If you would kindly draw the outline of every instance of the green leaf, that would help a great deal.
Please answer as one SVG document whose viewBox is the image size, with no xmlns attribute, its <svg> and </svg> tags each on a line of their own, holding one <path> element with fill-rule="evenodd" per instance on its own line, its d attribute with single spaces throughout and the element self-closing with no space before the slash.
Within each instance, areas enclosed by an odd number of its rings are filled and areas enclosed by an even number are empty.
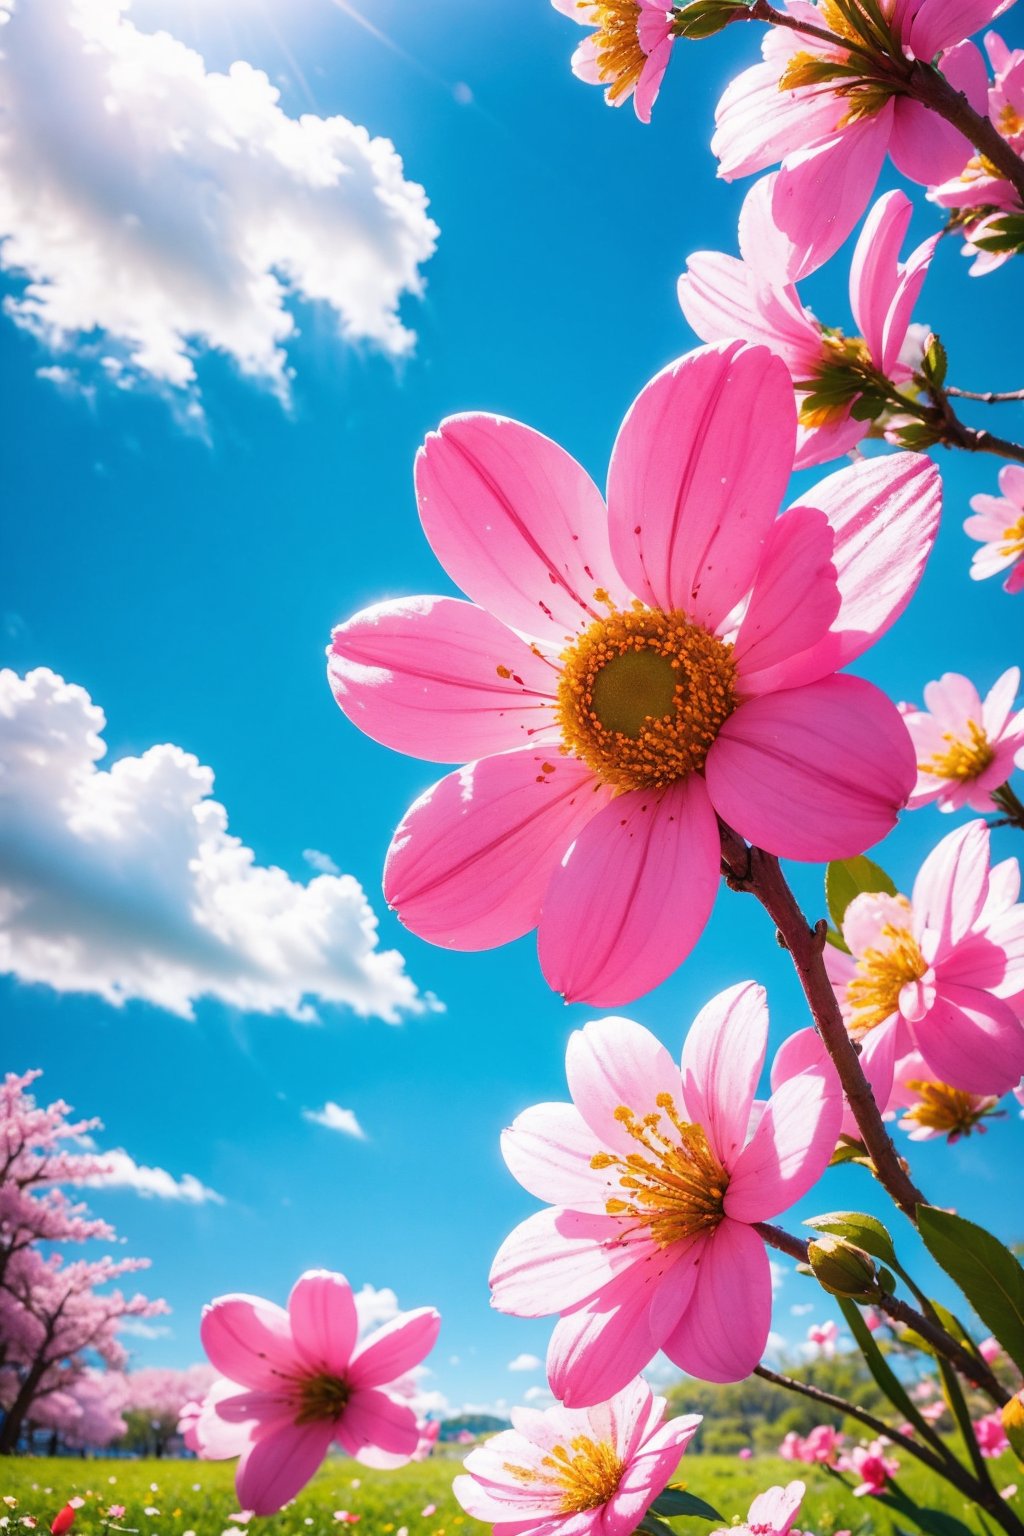
<svg viewBox="0 0 1024 1536">
<path fill-rule="evenodd" d="M 850 414 L 853 419 L 861 422 L 874 420 L 886 406 L 887 402 L 882 396 L 865 393 L 850 406 Z"/>
<path fill-rule="evenodd" d="M 931 334 L 922 361 L 922 370 L 930 383 L 941 389 L 945 381 L 948 365 L 948 358 L 945 347 L 937 335 Z"/>
<path fill-rule="evenodd" d="M 656 1514 L 668 1517 L 691 1516 L 707 1520 L 723 1521 L 724 1517 L 710 1504 L 684 1489 L 670 1486 L 655 1500 L 651 1507 Z"/>
<path fill-rule="evenodd" d="M 973 1536 L 971 1528 L 954 1516 L 944 1511 L 916 1505 L 902 1490 L 891 1483 L 884 1493 L 876 1496 L 877 1502 L 911 1520 L 928 1536 Z"/>
<path fill-rule="evenodd" d="M 931 1255 L 956 1283 L 978 1316 L 1021 1371 L 1024 1371 L 1024 1269 L 1008 1248 L 984 1228 L 964 1218 L 931 1206 L 919 1206 L 917 1214 L 920 1233 Z"/>
<path fill-rule="evenodd" d="M 672 23 L 672 31 L 675 36 L 694 40 L 698 40 L 715 35 L 749 9 L 746 0 L 694 0 L 689 4 L 675 11 Z"/>
<path fill-rule="evenodd" d="M 676 1536 L 673 1528 L 665 1523 L 648 1510 L 635 1531 L 647 1533 L 647 1536 Z"/>
<path fill-rule="evenodd" d="M 865 1250 L 868 1254 L 895 1269 L 900 1269 L 892 1240 L 885 1226 L 876 1218 L 864 1213 L 840 1211 L 807 1220 L 803 1223 L 814 1230 L 842 1238 Z"/>
<path fill-rule="evenodd" d="M 893 881 L 877 864 L 863 856 L 828 862 L 825 875 L 825 892 L 829 913 L 835 928 L 841 930 L 846 910 L 852 900 L 859 894 L 883 892 L 893 896 L 897 894 L 897 889 Z"/>
<path fill-rule="evenodd" d="M 870 1371 L 878 1386 L 904 1417 L 912 1423 L 921 1435 L 933 1445 L 940 1444 L 936 1433 L 923 1417 L 900 1381 L 886 1361 L 855 1303 L 843 1298 L 838 1298 L 838 1304 Z"/>
<path fill-rule="evenodd" d="M 849 947 L 838 930 L 828 927 L 826 930 L 826 939 L 829 944 L 847 954 L 851 953 Z"/>
</svg>

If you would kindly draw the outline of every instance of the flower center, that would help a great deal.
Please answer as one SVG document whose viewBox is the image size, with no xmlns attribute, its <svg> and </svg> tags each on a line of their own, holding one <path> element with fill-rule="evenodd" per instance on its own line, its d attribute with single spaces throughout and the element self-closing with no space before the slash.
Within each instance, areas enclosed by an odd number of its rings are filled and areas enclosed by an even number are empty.
<svg viewBox="0 0 1024 1536">
<path fill-rule="evenodd" d="M 723 723 L 738 705 L 732 647 L 686 619 L 682 612 L 647 609 L 639 604 L 629 611 L 615 611 L 606 619 L 597 619 L 563 655 L 557 710 L 565 750 L 580 758 L 605 782 L 624 790 L 663 787 L 701 768 Z"/>
<path fill-rule="evenodd" d="M 666 1136 L 659 1128 L 664 1115 L 654 1112 L 640 1117 L 624 1105 L 617 1108 L 614 1117 L 644 1150 L 622 1156 L 600 1151 L 592 1157 L 590 1166 L 596 1170 L 614 1170 L 623 1194 L 610 1196 L 605 1204 L 606 1214 L 628 1218 L 648 1228 L 651 1238 L 662 1248 L 717 1226 L 722 1218 L 728 1175 L 712 1151 L 702 1126 L 680 1119 L 670 1094 L 662 1093 L 656 1101 L 676 1133 Z"/>
<path fill-rule="evenodd" d="M 998 1102 L 997 1098 L 969 1094 L 938 1081 L 908 1080 L 906 1086 L 919 1095 L 920 1102 L 905 1110 L 904 1121 L 944 1134 L 954 1140 L 961 1136 L 969 1135 L 982 1119 L 987 1116 Z"/>
<path fill-rule="evenodd" d="M 822 328 L 822 360 L 811 378 L 798 381 L 795 386 L 802 398 L 799 402 L 799 422 L 807 428 L 817 428 L 845 418 L 854 399 L 879 379 L 866 341 L 859 337 L 847 337 L 838 329 Z"/>
<path fill-rule="evenodd" d="M 350 1390 L 348 1384 L 342 1379 L 325 1373 L 303 1378 L 299 1384 L 299 1404 L 295 1422 L 300 1425 L 326 1420 L 333 1421 L 340 1417 L 348 1401 Z"/>
<path fill-rule="evenodd" d="M 850 1027 L 855 1033 L 862 1033 L 884 1022 L 897 1011 L 901 989 L 906 983 L 922 979 L 928 968 L 915 938 L 908 927 L 887 923 L 881 929 L 881 937 L 889 941 L 886 947 L 869 948 L 857 960 L 855 978 L 847 985 L 847 1000 L 853 1012 Z"/>
<path fill-rule="evenodd" d="M 594 40 L 595 54 L 600 80 L 608 85 L 608 100 L 615 101 L 627 94 L 634 87 L 642 72 L 647 57 L 639 42 L 638 25 L 641 8 L 636 0 L 577 0 L 578 8 L 587 13 L 587 19 L 596 29 Z"/>
<path fill-rule="evenodd" d="M 967 737 L 958 737 L 952 732 L 943 732 L 943 740 L 949 744 L 945 751 L 936 753 L 928 760 L 918 764 L 919 770 L 924 773 L 947 780 L 969 781 L 978 778 L 994 761 L 996 754 L 983 727 L 973 720 L 966 722 Z"/>
<path fill-rule="evenodd" d="M 1004 103 L 998 114 L 997 125 L 1002 136 L 1007 139 L 1013 139 L 1024 131 L 1024 115 L 1018 113 L 1010 103 Z"/>
<path fill-rule="evenodd" d="M 540 1462 L 543 1472 L 506 1462 L 505 1467 L 519 1482 L 530 1484 L 541 1480 L 563 1492 L 558 1511 L 564 1514 L 579 1513 L 607 1503 L 616 1492 L 626 1467 L 613 1444 L 608 1441 L 597 1442 L 584 1434 L 571 1439 L 568 1448 L 556 1444 Z"/>
<path fill-rule="evenodd" d="M 1002 541 L 998 547 L 1000 555 L 1005 556 L 1024 554 L 1024 513 L 1017 520 L 1003 531 Z"/>
</svg>

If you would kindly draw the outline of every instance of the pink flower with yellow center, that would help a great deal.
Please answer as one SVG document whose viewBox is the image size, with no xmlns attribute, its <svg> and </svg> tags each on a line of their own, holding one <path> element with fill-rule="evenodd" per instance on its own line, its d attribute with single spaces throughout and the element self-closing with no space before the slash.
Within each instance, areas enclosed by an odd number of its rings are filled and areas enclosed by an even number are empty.
<svg viewBox="0 0 1024 1536">
<path fill-rule="evenodd" d="M 867 1445 L 855 1447 L 849 1455 L 841 1458 L 838 1464 L 840 1469 L 854 1472 L 862 1481 L 853 1490 L 854 1496 L 878 1495 L 884 1492 L 888 1483 L 899 1469 L 899 1461 L 885 1455 L 890 1442 L 882 1437 Z"/>
<path fill-rule="evenodd" d="M 1004 571 L 1009 571 L 1003 589 L 1012 594 L 1024 590 L 1024 466 L 1006 465 L 1000 471 L 998 479 L 1000 497 L 980 493 L 972 498 L 970 503 L 974 514 L 965 521 L 964 528 L 969 537 L 981 543 L 982 548 L 974 553 L 970 574 L 974 580 L 982 580 Z"/>
<path fill-rule="evenodd" d="M 981 1122 L 996 1110 L 999 1100 L 997 1094 L 983 1095 L 954 1088 L 929 1076 L 929 1069 L 919 1052 L 912 1052 L 896 1063 L 888 1108 L 903 1110 L 899 1128 L 908 1133 L 911 1140 L 919 1141 L 945 1136 L 950 1145 L 973 1132 L 983 1133 L 986 1128 Z"/>
<path fill-rule="evenodd" d="M 473 601 L 428 597 L 380 603 L 338 627 L 329 652 L 329 678 L 339 705 L 365 732 L 392 748 L 436 761 L 471 761 L 430 788 L 410 809 L 391 843 L 383 878 L 387 901 L 418 936 L 457 949 L 486 950 L 538 928 L 540 963 L 550 984 L 569 999 L 617 1005 L 660 983 L 690 952 L 710 913 L 720 879 L 719 815 L 749 841 L 779 856 L 816 861 L 860 853 L 889 831 L 914 782 L 913 750 L 895 707 L 867 681 L 835 673 L 886 630 L 909 601 L 934 541 L 940 505 L 939 474 L 922 455 L 896 454 L 841 469 L 776 516 L 792 466 L 797 422 L 789 373 L 767 349 L 734 342 L 695 351 L 660 373 L 638 396 L 619 431 L 609 471 L 607 506 L 584 469 L 555 443 L 519 423 L 487 415 L 456 416 L 429 437 L 416 462 L 416 480 L 422 526 L 444 569 Z"/>
<path fill-rule="evenodd" d="M 425 1358 L 436 1340 L 441 1318 L 431 1307 L 401 1314 L 357 1344 L 358 1322 L 351 1287 L 343 1275 L 325 1271 L 308 1271 L 294 1284 L 286 1309 L 249 1295 L 219 1297 L 204 1310 L 201 1326 L 202 1344 L 212 1364 L 224 1375 L 208 1393 L 195 1431 L 202 1455 L 210 1460 L 239 1456 L 235 1487 L 242 1505 L 260 1515 L 277 1512 L 310 1480 L 334 1444 L 367 1466 L 390 1467 L 404 1464 L 416 1454 L 421 1432 L 412 1406 L 393 1391 L 393 1384 Z"/>
<path fill-rule="evenodd" d="M 763 988 L 747 982 L 717 995 L 699 1014 L 685 1040 L 680 1069 L 654 1035 L 626 1018 L 609 1018 L 589 1024 L 570 1038 L 565 1065 L 572 1102 L 536 1105 L 519 1116 L 501 1140 L 506 1163 L 523 1187 L 550 1206 L 519 1225 L 500 1248 L 490 1274 L 494 1307 L 521 1317 L 560 1314 L 548 1350 L 548 1378 L 555 1395 L 574 1408 L 596 1403 L 618 1390 L 662 1349 L 680 1369 L 709 1381 L 740 1381 L 759 1363 L 770 1329 L 772 1284 L 765 1244 L 755 1228 L 798 1201 L 823 1172 L 835 1147 L 842 1115 L 842 1096 L 821 1073 L 795 1077 L 755 1111 L 754 1098 L 766 1051 L 768 1016 Z"/>
<path fill-rule="evenodd" d="M 465 1474 L 453 1479 L 453 1493 L 460 1504 L 473 1518 L 493 1524 L 499 1536 L 630 1536 L 669 1481 L 701 1422 L 701 1415 L 680 1416 L 663 1423 L 667 1400 L 653 1396 L 645 1381 L 635 1380 L 605 1402 L 580 1410 L 558 1405 L 543 1411 L 520 1408 L 512 1409 L 512 1428 L 489 1439 L 465 1459 Z"/>
<path fill-rule="evenodd" d="M 974 684 L 962 674 L 948 673 L 924 687 L 924 710 L 906 704 L 899 706 L 916 750 L 918 781 L 908 803 L 913 808 L 936 801 L 941 811 L 954 811 L 967 807 L 980 812 L 993 811 L 992 792 L 1007 781 L 1018 759 L 1024 764 L 1024 711 L 1015 710 L 1021 675 L 1018 666 L 1005 670 L 982 701 Z"/>
<path fill-rule="evenodd" d="M 605 86 L 605 101 L 617 107 L 632 97 L 636 117 L 647 124 L 667 68 L 674 40 L 671 9 L 657 0 L 551 0 L 556 9 L 594 31 L 576 48 L 572 58 L 572 71 L 584 82 Z"/>
<path fill-rule="evenodd" d="M 1021 872 L 1012 858 L 990 870 L 988 825 L 976 820 L 953 831 L 934 848 L 918 872 L 911 897 L 870 892 L 856 896 L 845 912 L 841 933 L 850 953 L 827 944 L 823 956 L 849 1031 L 857 1040 L 874 1041 L 869 1074 L 877 1103 L 887 1103 L 897 1059 L 915 1051 L 923 1058 L 929 1079 L 972 1094 L 1003 1094 L 1020 1080 L 1024 1066 L 1024 906 L 1018 902 Z"/>
<path fill-rule="evenodd" d="M 785 1486 L 775 1486 L 756 1496 L 750 1506 L 746 1522 L 713 1532 L 710 1536 L 788 1536 L 799 1512 L 806 1489 L 802 1481 L 796 1480 Z"/>
</svg>

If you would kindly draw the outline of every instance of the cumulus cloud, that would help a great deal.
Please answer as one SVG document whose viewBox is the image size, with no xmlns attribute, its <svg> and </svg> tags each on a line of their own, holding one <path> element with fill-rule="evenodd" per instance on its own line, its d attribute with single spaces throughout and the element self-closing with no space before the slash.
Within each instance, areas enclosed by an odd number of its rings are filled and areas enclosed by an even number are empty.
<svg viewBox="0 0 1024 1536">
<path fill-rule="evenodd" d="M 378 1289 L 369 1283 L 364 1283 L 360 1290 L 354 1293 L 354 1299 L 360 1336 L 396 1318 L 400 1309 L 395 1291 L 388 1287 Z"/>
<path fill-rule="evenodd" d="M 132 1317 L 123 1317 L 118 1320 L 117 1328 L 121 1335 L 148 1340 L 153 1340 L 173 1336 L 173 1331 L 169 1326 L 150 1323 L 140 1318 Z"/>
<path fill-rule="evenodd" d="M 344 1108 L 332 1101 L 327 1101 L 321 1110 L 302 1110 L 303 1118 L 312 1123 L 360 1140 L 366 1140 L 366 1135 L 353 1110 Z"/>
<path fill-rule="evenodd" d="M 533 1354 L 527 1353 L 520 1353 L 508 1363 L 508 1370 L 515 1372 L 528 1372 L 540 1369 L 542 1365 L 540 1358 Z"/>
<path fill-rule="evenodd" d="M 242 372 L 287 396 L 289 381 L 286 345 L 296 330 L 288 301 L 297 297 L 332 309 L 342 337 L 401 356 L 416 339 L 398 315 L 403 295 L 422 293 L 421 266 L 435 249 L 438 230 L 429 217 L 423 188 L 407 180 L 393 144 L 342 117 L 287 116 L 267 75 L 242 61 L 223 73 L 208 71 L 201 56 L 164 31 L 145 33 L 131 20 L 131 0 L 0 0 L 0 233 L 0 264 L 24 281 L 6 312 L 55 352 L 73 349 L 92 358 L 96 373 L 123 387 L 142 380 L 195 394 L 195 354 L 205 347 L 230 356 Z"/>
<path fill-rule="evenodd" d="M 98 1154 L 104 1166 L 103 1171 L 83 1180 L 73 1181 L 90 1187 L 104 1189 L 129 1189 L 144 1197 L 178 1201 L 190 1204 L 224 1204 L 223 1197 L 191 1174 L 186 1173 L 178 1180 L 165 1169 L 140 1165 L 123 1148 Z"/>
<path fill-rule="evenodd" d="M 176 745 L 157 745 L 102 770 L 104 718 L 85 690 L 42 668 L 21 676 L 0 669 L 0 972 L 66 992 L 94 994 L 117 1006 L 135 998 L 191 1018 L 195 1001 L 206 997 L 251 1013 L 280 1013 L 307 1023 L 318 1019 L 316 1004 L 338 1004 L 391 1023 L 437 1004 L 419 994 L 396 951 L 379 949 L 376 916 L 354 877 L 320 875 L 302 885 L 274 866 L 259 866 L 251 849 L 229 833 L 227 811 L 212 797 L 213 773 Z"/>
</svg>

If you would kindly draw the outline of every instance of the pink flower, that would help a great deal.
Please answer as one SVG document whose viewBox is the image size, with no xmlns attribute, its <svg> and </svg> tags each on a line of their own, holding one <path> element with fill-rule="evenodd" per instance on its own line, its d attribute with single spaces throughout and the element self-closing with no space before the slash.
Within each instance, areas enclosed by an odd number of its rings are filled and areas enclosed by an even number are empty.
<svg viewBox="0 0 1024 1536">
<path fill-rule="evenodd" d="M 784 1437 L 778 1448 L 777 1453 L 780 1458 L 792 1461 L 803 1461 L 803 1445 L 802 1438 L 794 1431 L 788 1431 Z"/>
<path fill-rule="evenodd" d="M 865 1308 L 862 1314 L 864 1322 L 869 1331 L 873 1333 L 884 1325 L 884 1320 L 881 1314 L 875 1308 Z"/>
<path fill-rule="evenodd" d="M 1003 589 L 1014 595 L 1024 589 L 1024 466 L 1006 465 L 999 472 L 998 481 L 1001 497 L 979 494 L 970 499 L 974 515 L 965 520 L 964 527 L 966 533 L 983 546 L 974 553 L 970 573 L 973 579 L 982 580 L 1009 569 Z"/>
<path fill-rule="evenodd" d="M 972 682 L 961 674 L 947 673 L 924 688 L 925 709 L 903 704 L 900 708 L 914 745 L 918 767 L 918 781 L 908 803 L 912 809 L 936 800 L 941 811 L 961 810 L 966 806 L 980 812 L 993 811 L 992 791 L 1007 781 L 1017 759 L 1024 763 L 1024 712 L 1013 709 L 1020 685 L 1020 669 L 1012 666 L 998 678 L 983 702 Z"/>
<path fill-rule="evenodd" d="M 291 1291 L 287 1311 L 261 1298 L 238 1294 L 218 1298 L 204 1310 L 201 1327 L 202 1344 L 211 1362 L 227 1378 L 216 1383 L 205 1400 L 197 1432 L 203 1455 L 214 1460 L 240 1456 L 235 1485 L 242 1505 L 260 1515 L 276 1512 L 309 1481 L 334 1443 L 366 1465 L 399 1466 L 413 1457 L 419 1437 L 414 1409 L 387 1387 L 423 1360 L 436 1340 L 440 1319 L 432 1307 L 400 1314 L 357 1345 L 357 1315 L 350 1285 L 341 1274 L 316 1270 L 304 1272 Z"/>
<path fill-rule="evenodd" d="M 705 925 L 720 881 L 717 813 L 747 839 L 780 856 L 810 860 L 855 855 L 888 832 L 914 781 L 913 753 L 893 705 L 870 683 L 834 673 L 885 631 L 907 604 L 933 543 L 940 502 L 938 471 L 922 455 L 897 454 L 844 468 L 775 517 L 793 461 L 795 414 L 790 375 L 766 349 L 735 344 L 698 349 L 658 375 L 636 399 L 618 435 L 609 472 L 608 508 L 584 470 L 554 443 L 518 423 L 483 415 L 453 417 L 428 439 L 415 467 L 421 519 L 436 555 L 474 602 L 429 597 L 381 603 L 335 630 L 328 673 L 338 702 L 352 721 L 385 745 L 434 760 L 477 759 L 438 782 L 413 805 L 392 841 L 384 876 L 385 897 L 415 934 L 449 947 L 476 951 L 512 941 L 539 925 L 540 964 L 549 983 L 570 1000 L 615 1005 L 656 986 L 687 956 Z"/>
<path fill-rule="evenodd" d="M 466 1474 L 454 1478 L 453 1493 L 460 1504 L 472 1517 L 523 1536 L 630 1536 L 671 1478 L 702 1419 L 697 1414 L 663 1421 L 666 1399 L 653 1397 L 645 1381 L 632 1381 L 609 1400 L 578 1411 L 558 1405 L 542 1411 L 520 1408 L 512 1409 L 513 1428 L 491 1438 L 465 1458 Z"/>
<path fill-rule="evenodd" d="M 419 1437 L 416 1449 L 412 1458 L 415 1462 L 427 1459 L 431 1454 L 438 1439 L 441 1426 L 439 1419 L 418 1424 L 418 1433 Z"/>
<path fill-rule="evenodd" d="M 108 1507 L 106 1514 L 107 1518 L 112 1519 L 118 1519 L 123 1518 L 126 1512 L 126 1506 L 119 1504 L 113 1504 Z"/>
<path fill-rule="evenodd" d="M 336 1510 L 333 1514 L 333 1519 L 338 1523 L 354 1524 L 359 1523 L 362 1518 L 360 1514 L 351 1512 L 346 1510 Z"/>
<path fill-rule="evenodd" d="M 180 1410 L 177 1425 L 178 1432 L 182 1437 L 185 1448 L 195 1453 L 199 1453 L 199 1446 L 197 1426 L 202 1412 L 203 1405 L 201 1401 L 189 1400 L 183 1404 Z"/>
<path fill-rule="evenodd" d="M 980 819 L 955 829 L 932 850 L 917 875 L 912 897 L 865 893 L 856 897 L 846 910 L 841 932 L 850 954 L 826 944 L 823 958 L 851 1035 L 873 1043 L 870 1073 L 877 1103 L 888 1101 L 896 1059 L 918 1051 L 931 1080 L 974 1094 L 1002 1094 L 1021 1078 L 1024 1059 L 1024 905 L 1018 904 L 1019 870 L 1015 859 L 989 869 L 989 828 Z"/>
<path fill-rule="evenodd" d="M 748 1446 L 742 1446 L 737 1452 L 738 1459 L 745 1460 L 753 1459 L 753 1450 Z"/>
<path fill-rule="evenodd" d="M 681 1070 L 653 1034 L 628 1019 L 612 1018 L 590 1023 L 570 1037 L 565 1066 L 573 1104 L 543 1104 L 523 1112 L 501 1139 L 506 1164 L 527 1191 L 552 1205 L 524 1221 L 504 1242 L 491 1269 L 494 1306 L 521 1317 L 560 1313 L 548 1350 L 548 1376 L 554 1394 L 571 1407 L 587 1407 L 618 1391 L 662 1349 L 679 1368 L 707 1381 L 737 1381 L 747 1376 L 762 1357 L 771 1320 L 771 1280 L 767 1253 L 754 1225 L 779 1214 L 805 1193 L 822 1173 L 834 1148 L 842 1110 L 840 1097 L 821 1075 L 796 1078 L 770 1097 L 751 1135 L 754 1095 L 766 1051 L 768 1016 L 763 988 L 747 982 L 717 995 L 698 1015 L 684 1042 Z"/>
<path fill-rule="evenodd" d="M 969 1093 L 929 1077 L 929 1069 L 919 1052 L 913 1051 L 895 1064 L 892 1090 L 886 1107 L 905 1111 L 899 1127 L 915 1141 L 928 1140 L 944 1134 L 950 1144 L 975 1131 L 983 1134 L 986 1128 L 980 1122 L 994 1112 L 1000 1096 Z"/>
<path fill-rule="evenodd" d="M 429 1503 L 421 1510 L 421 1518 L 429 1518 L 436 1513 L 437 1504 Z"/>
<path fill-rule="evenodd" d="M 837 1324 L 832 1320 L 828 1320 L 823 1325 L 813 1324 L 808 1328 L 807 1336 L 808 1342 L 817 1347 L 825 1357 L 830 1358 L 834 1356 L 836 1351 L 836 1342 L 839 1332 Z"/>
<path fill-rule="evenodd" d="M 876 377 L 898 386 L 910 382 L 913 370 L 902 361 L 913 310 L 939 237 L 928 238 L 901 264 L 898 256 L 913 211 L 909 199 L 896 190 L 876 201 L 857 240 L 850 272 L 850 303 L 860 335 L 848 337 L 838 330 L 824 327 L 804 305 L 783 270 L 788 250 L 771 220 L 769 207 L 773 177 L 758 182 L 747 196 L 739 224 L 742 260 L 716 252 L 699 252 L 687 259 L 687 272 L 678 280 L 678 300 L 691 327 L 702 340 L 712 342 L 735 336 L 768 346 L 785 364 L 793 379 L 799 410 L 796 469 L 813 465 L 847 452 L 869 432 L 871 420 L 855 420 L 850 411 Z"/>
<path fill-rule="evenodd" d="M 996 1458 L 1008 1449 L 1010 1444 L 1002 1423 L 1001 1413 L 997 1410 L 974 1421 L 975 1436 L 982 1453 L 986 1458 Z"/>
<path fill-rule="evenodd" d="M 978 1346 L 978 1352 L 986 1363 L 991 1364 L 998 1360 L 1003 1352 L 999 1341 L 992 1336 L 990 1336 L 980 1342 Z"/>
<path fill-rule="evenodd" d="M 758 1536 L 788 1536 L 799 1511 L 806 1489 L 802 1481 L 796 1480 L 784 1487 L 775 1486 L 755 1497 L 750 1507 L 746 1523 L 713 1532 L 711 1536 Z"/>
<path fill-rule="evenodd" d="M 835 1465 L 845 1437 L 830 1424 L 822 1424 L 814 1427 L 805 1438 L 802 1444 L 803 1455 L 799 1458 L 807 1462 L 831 1466 Z"/>
<path fill-rule="evenodd" d="M 868 1446 L 856 1446 L 848 1457 L 841 1457 L 838 1465 L 840 1469 L 854 1471 L 861 1479 L 860 1485 L 853 1489 L 854 1496 L 877 1495 L 883 1493 L 888 1482 L 898 1470 L 900 1463 L 895 1459 L 886 1457 L 884 1453 L 889 1442 L 878 1438 Z"/>
<path fill-rule="evenodd" d="M 770 195 L 771 219 L 790 242 L 786 273 L 793 281 L 823 265 L 848 237 L 868 203 L 887 155 L 910 181 L 929 185 L 956 175 L 972 153 L 972 146 L 956 129 L 913 99 L 847 73 L 860 59 L 846 49 L 788 29 L 769 27 L 763 41 L 763 61 L 734 78 L 719 101 L 712 150 L 720 161 L 719 175 L 729 180 L 756 172 L 782 161 Z M 987 80 L 979 49 L 963 40 L 1004 7 L 1008 0 L 921 0 L 920 5 L 884 5 L 893 50 L 928 63 L 940 60 L 943 74 L 980 111 L 985 111 Z M 831 7 L 806 0 L 787 0 L 785 8 L 793 18 L 830 30 Z"/>
<path fill-rule="evenodd" d="M 946 1404 L 941 1398 L 925 1404 L 920 1410 L 921 1416 L 933 1425 L 943 1418 L 946 1412 Z"/>
<path fill-rule="evenodd" d="M 50 1525 L 51 1536 L 64 1536 L 70 1529 L 74 1522 L 75 1516 L 75 1510 L 69 1502 L 56 1515 Z"/>
<path fill-rule="evenodd" d="M 556 9 L 594 31 L 577 48 L 572 59 L 572 72 L 587 83 L 604 85 L 606 102 L 618 107 L 632 96 L 636 117 L 647 124 L 667 68 L 674 40 L 671 9 L 656 0 L 551 0 Z"/>
</svg>

